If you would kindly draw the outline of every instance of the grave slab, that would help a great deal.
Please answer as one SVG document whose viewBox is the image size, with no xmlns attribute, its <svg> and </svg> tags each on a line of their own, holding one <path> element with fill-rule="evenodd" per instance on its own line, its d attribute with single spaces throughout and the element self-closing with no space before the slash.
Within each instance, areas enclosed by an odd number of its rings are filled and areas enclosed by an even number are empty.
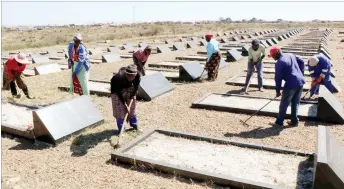
<svg viewBox="0 0 344 189">
<path fill-rule="evenodd" d="M 187 48 L 197 48 L 197 43 L 194 41 L 188 41 L 186 45 L 187 45 Z"/>
<path fill-rule="evenodd" d="M 168 130 L 151 130 L 146 132 L 111 154 L 111 159 L 116 162 L 139 166 L 143 165 L 159 171 L 170 173 L 197 180 L 210 180 L 217 184 L 238 188 L 253 189 L 275 189 L 298 188 L 303 184 L 312 185 L 313 172 L 306 170 L 314 168 L 314 154 L 305 153 L 295 150 L 262 145 L 258 144 L 246 143 L 219 138 L 198 135 Z M 256 175 L 265 175 L 260 177 Z"/>
<path fill-rule="evenodd" d="M 274 44 L 271 39 L 268 39 L 264 41 L 266 41 L 266 42 L 269 46 L 273 46 Z"/>
<path fill-rule="evenodd" d="M 157 52 L 160 53 L 164 53 L 171 52 L 171 49 L 167 46 L 169 45 L 160 45 L 158 46 L 157 47 Z"/>
<path fill-rule="evenodd" d="M 117 47 L 107 47 L 107 52 L 115 52 L 119 50 L 119 48 Z"/>
<path fill-rule="evenodd" d="M 329 92 L 327 88 L 322 85 L 321 84 L 319 89 L 318 108 L 318 119 L 323 121 L 336 123 L 340 124 L 344 124 L 344 109 L 342 104 L 336 96 L 335 96 L 330 92 Z"/>
<path fill-rule="evenodd" d="M 58 103 L 33 111 L 34 131 L 35 135 L 37 139 L 49 143 L 56 144 L 69 137 L 70 135 L 78 133 L 86 128 L 91 127 L 97 126 L 103 123 L 104 120 L 101 114 L 97 108 L 92 102 L 88 95 L 84 95 L 70 100 Z"/>
<path fill-rule="evenodd" d="M 318 128 L 317 142 L 316 165 L 316 169 L 314 177 L 314 189 L 340 189 L 344 188 L 344 165 L 343 161 L 344 155 L 344 147 L 335 137 L 329 130 L 327 127 L 319 125 Z"/>
<path fill-rule="evenodd" d="M 195 62 L 189 62 L 184 64 L 180 66 L 179 73 L 179 79 L 183 81 L 193 81 L 198 78 L 200 77 L 200 75 L 203 79 L 203 77 L 207 76 L 207 71 L 205 71 L 201 64 L 199 62 L 193 61 Z M 201 75 L 203 73 L 203 75 L 202 76 Z"/>
<path fill-rule="evenodd" d="M 34 76 L 36 75 L 36 73 L 34 69 L 30 69 L 26 68 L 23 72 L 24 76 L 29 76 L 27 77 Z"/>
<path fill-rule="evenodd" d="M 142 42 L 138 44 L 138 48 L 139 47 L 143 49 L 147 47 L 149 45 L 145 42 Z"/>
<path fill-rule="evenodd" d="M 39 56 L 41 57 L 37 56 L 33 56 L 32 59 L 32 63 L 40 64 L 41 63 L 46 63 L 51 62 L 51 61 L 48 56 Z"/>
<path fill-rule="evenodd" d="M 207 59 L 207 57 L 203 56 L 176 56 L 176 60 L 180 60 L 195 61 L 206 61 Z"/>
<path fill-rule="evenodd" d="M 248 52 L 250 47 L 252 46 L 250 45 L 246 44 L 248 45 L 244 45 L 242 48 L 242 54 L 240 55 L 244 56 L 248 56 Z"/>
<path fill-rule="evenodd" d="M 122 60 L 119 54 L 105 54 L 103 55 L 102 56 L 102 63 L 107 63 L 118 62 Z"/>
<path fill-rule="evenodd" d="M 220 43 L 230 43 L 230 40 L 226 38 L 221 38 Z"/>
<path fill-rule="evenodd" d="M 213 94 L 208 94 L 192 103 L 192 107 L 196 108 L 216 110 L 229 112 L 240 113 L 245 113 L 250 114 L 255 112 L 268 103 L 268 102 L 273 99 L 257 97 L 240 95 L 233 94 L 229 94 L 211 93 Z M 299 118 L 304 120 L 308 119 L 309 120 L 316 120 L 317 116 L 317 104 L 313 103 L 301 102 L 299 108 Z M 279 109 L 280 100 L 274 100 L 260 111 L 258 113 L 259 115 L 272 116 L 274 117 L 278 115 Z M 290 117 L 291 113 L 290 105 L 287 111 L 287 116 Z"/>
<path fill-rule="evenodd" d="M 141 77 L 141 80 L 140 85 L 137 94 L 137 96 L 147 101 L 150 101 L 155 98 L 171 91 L 174 90 L 174 86 L 168 81 L 162 73 L 158 72 Z"/>
<path fill-rule="evenodd" d="M 36 66 L 34 69 L 36 75 L 43 75 L 52 73 L 61 72 L 61 69 L 59 64 L 50 64 L 46 65 Z"/>
<path fill-rule="evenodd" d="M 234 77 L 230 79 L 226 82 L 226 84 L 231 85 L 235 85 L 244 86 L 246 77 Z M 275 80 L 273 79 L 269 79 L 263 78 L 263 87 L 267 89 L 275 89 Z M 255 79 L 251 79 L 250 86 L 253 87 L 258 87 L 258 81 Z M 310 82 L 306 82 L 306 83 L 303 88 L 304 91 L 306 91 L 310 89 Z M 282 85 L 281 89 L 283 89 L 284 81 L 282 81 Z"/>
<path fill-rule="evenodd" d="M 200 46 L 206 46 L 207 45 L 207 41 L 203 39 L 201 40 L 200 41 Z"/>
<path fill-rule="evenodd" d="M 233 38 L 232 36 L 232 41 L 240 41 L 240 38 L 238 36 L 234 36 Z"/>
<path fill-rule="evenodd" d="M 165 78 L 173 80 L 179 80 L 179 72 L 171 71 L 164 71 L 154 70 L 150 70 L 146 69 L 146 75 L 148 75 L 153 74 L 158 72 L 162 74 Z"/>
<path fill-rule="evenodd" d="M 89 49 L 89 54 L 92 55 L 96 55 L 103 54 L 102 50 L 98 49 Z"/>
<path fill-rule="evenodd" d="M 185 44 L 181 42 L 179 43 L 174 43 L 173 46 L 173 50 L 178 51 L 186 50 L 185 45 Z"/>
<path fill-rule="evenodd" d="M 165 44 L 172 44 L 172 41 L 168 39 L 166 41 L 165 39 Z"/>
<path fill-rule="evenodd" d="M 133 48 L 132 44 L 124 44 L 123 46 L 122 44 L 121 50 L 125 50 L 132 51 L 134 50 L 134 46 Z"/>
<path fill-rule="evenodd" d="M 278 44 L 278 40 L 275 38 L 271 38 L 271 40 L 274 44 Z"/>
<path fill-rule="evenodd" d="M 227 60 L 225 61 L 229 62 L 233 62 L 238 61 L 242 59 L 243 59 L 243 57 L 239 51 L 233 49 L 228 51 L 227 52 Z"/>
<path fill-rule="evenodd" d="M 260 44 L 261 44 L 266 48 L 270 47 L 269 46 L 266 41 L 267 40 L 260 40 Z"/>
</svg>

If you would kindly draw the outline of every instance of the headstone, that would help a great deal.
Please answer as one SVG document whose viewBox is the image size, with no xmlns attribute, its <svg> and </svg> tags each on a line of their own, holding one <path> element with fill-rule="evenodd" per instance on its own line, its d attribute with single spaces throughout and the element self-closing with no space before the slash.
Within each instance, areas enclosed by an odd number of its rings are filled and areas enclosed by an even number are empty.
<svg viewBox="0 0 344 189">
<path fill-rule="evenodd" d="M 204 40 L 200 40 L 200 46 L 206 46 L 207 45 L 207 41 L 203 39 Z"/>
<path fill-rule="evenodd" d="M 290 38 L 292 36 L 288 33 L 285 34 L 287 38 Z"/>
<path fill-rule="evenodd" d="M 34 69 L 36 75 L 43 75 L 52 73 L 61 72 L 61 68 L 60 68 L 59 64 L 48 64 L 46 65 L 36 66 Z"/>
<path fill-rule="evenodd" d="M 102 124 L 104 120 L 101 114 L 97 108 L 92 102 L 88 95 L 82 95 L 84 96 L 77 97 L 71 100 L 65 101 L 36 110 L 33 111 L 34 132 L 37 139 L 49 143 L 56 144 L 71 135 L 79 132 L 86 128 L 97 125 Z"/>
<path fill-rule="evenodd" d="M 161 41 L 157 39 L 154 39 L 153 42 L 156 43 L 161 43 Z"/>
<path fill-rule="evenodd" d="M 102 54 L 103 52 L 99 49 L 89 49 L 89 54 L 92 55 Z"/>
<path fill-rule="evenodd" d="M 185 43 L 186 41 L 187 40 L 183 38 L 179 38 L 179 42 L 181 42 Z"/>
<path fill-rule="evenodd" d="M 243 59 L 243 57 L 240 52 L 234 49 L 227 51 L 227 60 L 225 61 L 229 62 L 233 62 Z"/>
<path fill-rule="evenodd" d="M 220 42 L 223 43 L 230 43 L 230 41 L 226 38 L 221 38 Z"/>
<path fill-rule="evenodd" d="M 235 34 L 231 31 L 228 33 L 231 35 Z"/>
<path fill-rule="evenodd" d="M 263 35 L 263 31 L 261 31 L 260 30 L 259 35 Z"/>
<path fill-rule="evenodd" d="M 132 44 L 126 44 L 122 45 L 121 49 L 124 50 L 129 50 L 130 51 L 134 50 L 134 46 L 133 48 Z"/>
<path fill-rule="evenodd" d="M 185 44 L 181 42 L 179 43 L 174 43 L 173 46 L 173 50 L 177 51 L 186 50 L 185 45 Z"/>
<path fill-rule="evenodd" d="M 162 73 L 158 72 L 141 77 L 141 80 L 139 88 L 137 94 L 137 96 L 143 99 L 143 100 L 150 101 L 155 98 L 168 92 L 172 91 L 174 88 L 172 84 L 168 81 Z"/>
<path fill-rule="evenodd" d="M 254 38 L 254 36 L 250 34 L 248 34 L 249 39 L 250 38 Z"/>
<path fill-rule="evenodd" d="M 120 50 L 116 47 L 107 47 L 107 52 L 117 52 L 115 51 Z"/>
<path fill-rule="evenodd" d="M 248 52 L 251 45 L 247 44 L 248 45 L 244 45 L 242 48 L 242 54 L 240 55 L 244 56 L 248 56 Z"/>
<path fill-rule="evenodd" d="M 239 34 L 239 32 L 237 31 L 235 31 L 235 34 Z"/>
<path fill-rule="evenodd" d="M 314 176 L 314 189 L 340 189 L 344 188 L 344 165 L 343 161 L 344 157 L 344 147 L 339 141 L 335 139 L 335 136 L 331 133 L 327 127 L 319 125 L 318 128 L 317 145 L 316 162 L 316 166 Z"/>
<path fill-rule="evenodd" d="M 278 36 L 278 40 L 281 41 L 285 40 L 284 39 L 282 36 Z"/>
<path fill-rule="evenodd" d="M 187 44 L 187 48 L 196 48 L 197 47 L 197 43 L 194 41 L 188 41 Z"/>
<path fill-rule="evenodd" d="M 201 77 L 201 73 L 202 74 L 202 78 L 207 75 L 207 71 L 204 70 L 204 69 L 199 62 L 195 61 L 191 62 L 189 62 L 184 64 L 179 67 L 179 79 L 183 81 L 193 81 L 200 77 Z"/>
<path fill-rule="evenodd" d="M 266 42 L 269 46 L 273 46 L 275 44 L 270 40 L 272 39 L 267 39 L 265 40 Z"/>
<path fill-rule="evenodd" d="M 219 33 L 217 33 L 216 36 L 220 37 L 222 35 Z"/>
<path fill-rule="evenodd" d="M 119 54 L 105 54 L 103 55 L 102 56 L 102 63 L 108 63 L 117 62 L 122 60 Z"/>
<path fill-rule="evenodd" d="M 40 64 L 41 63 L 46 63 L 51 62 L 51 61 L 48 56 L 39 56 L 41 57 L 37 56 L 33 56 L 32 59 L 32 63 Z"/>
<path fill-rule="evenodd" d="M 138 44 L 139 47 L 143 49 L 147 47 L 149 45 L 145 42 L 142 42 Z"/>
<path fill-rule="evenodd" d="M 171 44 L 172 43 L 171 40 L 167 39 L 165 40 L 165 44 Z"/>
<path fill-rule="evenodd" d="M 260 44 L 261 44 L 266 48 L 270 47 L 269 46 L 266 41 L 267 40 L 260 40 Z"/>
<path fill-rule="evenodd" d="M 336 96 L 333 95 L 325 86 L 321 85 L 320 86 L 319 90 L 318 109 L 318 119 L 322 121 L 338 123 L 339 124 L 344 124 L 344 110 L 343 106 Z"/>
<path fill-rule="evenodd" d="M 259 33 L 257 32 L 254 33 L 255 36 L 259 36 Z"/>
<path fill-rule="evenodd" d="M 157 46 L 157 53 L 166 53 L 171 51 L 171 49 L 167 46 L 169 45 L 161 45 Z"/>
<path fill-rule="evenodd" d="M 240 41 L 239 37 L 235 36 L 231 38 L 233 39 L 231 40 L 236 41 Z"/>
<path fill-rule="evenodd" d="M 281 36 L 285 39 L 289 38 L 284 34 Z"/>
<path fill-rule="evenodd" d="M 244 35 L 243 36 L 242 34 L 241 39 L 246 40 L 248 40 L 248 37 Z"/>
<path fill-rule="evenodd" d="M 278 44 L 278 40 L 274 37 L 275 38 L 271 38 L 271 40 L 274 44 Z"/>
<path fill-rule="evenodd" d="M 197 41 L 199 39 L 196 37 L 191 37 L 192 42 L 193 41 Z"/>
</svg>

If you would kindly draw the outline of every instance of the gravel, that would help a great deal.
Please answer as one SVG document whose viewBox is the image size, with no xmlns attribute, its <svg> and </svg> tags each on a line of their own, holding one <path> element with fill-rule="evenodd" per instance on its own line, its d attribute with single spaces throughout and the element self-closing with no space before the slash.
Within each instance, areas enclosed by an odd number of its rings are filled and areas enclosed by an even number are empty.
<svg viewBox="0 0 344 189">
<path fill-rule="evenodd" d="M 280 186 L 288 188 L 295 188 L 304 189 L 303 185 L 311 186 L 313 171 L 313 167 L 301 167 L 302 161 L 307 161 L 307 157 L 276 153 L 260 150 L 239 147 L 230 145 L 212 144 L 208 142 L 191 140 L 164 135 L 164 134 L 155 133 L 147 139 L 125 152 L 125 154 L 136 155 L 134 156 L 171 164 L 178 167 L 219 174 L 223 176 L 233 176 L 238 178 Z M 301 183 L 298 187 L 296 183 Z M 306 171 L 308 173 L 303 176 Z M 297 175 L 302 175 L 298 178 Z M 312 171 L 307 171 L 307 169 Z"/>
</svg>

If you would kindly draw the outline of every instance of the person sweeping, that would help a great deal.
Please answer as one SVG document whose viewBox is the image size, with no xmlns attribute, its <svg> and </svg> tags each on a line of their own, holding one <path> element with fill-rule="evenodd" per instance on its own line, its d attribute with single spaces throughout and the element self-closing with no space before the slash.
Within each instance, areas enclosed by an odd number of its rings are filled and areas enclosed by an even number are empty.
<svg viewBox="0 0 344 189">
<path fill-rule="evenodd" d="M 327 57 L 322 54 L 317 54 L 319 55 L 315 55 L 309 59 L 308 64 L 308 69 L 310 73 L 312 80 L 310 92 L 310 99 L 314 94 L 318 94 L 319 88 L 320 85 L 324 85 L 332 94 L 333 92 L 333 87 L 330 74 L 331 74 L 331 61 Z"/>
<path fill-rule="evenodd" d="M 206 69 L 208 73 L 208 77 L 207 80 L 210 81 L 214 81 L 217 79 L 219 67 L 221 59 L 221 52 L 219 49 L 219 42 L 214 39 L 212 39 L 213 35 L 211 34 L 206 34 L 205 37 L 207 42 L 208 42 L 206 47 L 207 51 L 207 61 L 205 67 L 205 71 Z"/>
<path fill-rule="evenodd" d="M 274 47 L 270 49 L 270 55 L 273 59 L 277 61 L 275 65 L 275 80 L 276 94 L 276 98 L 282 95 L 279 108 L 279 112 L 276 120 L 273 126 L 282 127 L 288 107 L 291 103 L 291 120 L 286 123 L 291 126 L 298 126 L 299 120 L 297 116 L 298 114 L 298 108 L 301 98 L 303 87 L 305 83 L 304 72 L 304 64 L 303 60 L 297 57 L 291 53 L 282 53 L 278 47 Z M 285 82 L 282 93 L 281 95 L 280 89 L 281 91 L 282 80 L 286 81 Z"/>
<path fill-rule="evenodd" d="M 87 50 L 83 43 L 82 42 L 83 38 L 80 34 L 76 34 L 74 37 L 73 41 L 69 43 L 68 48 L 69 59 L 68 60 L 68 66 L 72 68 L 72 75 L 71 88 L 70 92 L 73 94 L 74 93 L 81 95 L 89 95 L 89 90 L 88 83 L 90 67 L 91 67 L 89 61 L 87 54 Z"/>
<path fill-rule="evenodd" d="M 140 49 L 134 52 L 133 55 L 133 61 L 136 66 L 137 66 L 138 72 L 141 75 L 139 76 L 144 76 L 146 75 L 145 70 L 145 65 L 148 59 L 148 58 L 151 54 L 151 50 L 152 50 L 151 46 L 147 45 L 144 50 Z"/>
<path fill-rule="evenodd" d="M 119 72 L 112 77 L 110 85 L 111 85 L 111 99 L 113 111 L 113 116 L 115 117 L 118 129 L 118 132 L 120 132 L 122 128 L 125 121 L 129 122 L 131 127 L 138 131 L 138 122 L 136 114 L 136 94 L 140 84 L 141 78 L 140 74 L 138 74 L 137 66 L 132 64 L 126 67 L 120 68 Z M 124 119 L 128 113 L 127 119 L 125 120 Z M 131 102 L 131 106 L 129 107 L 130 102 Z"/>
<path fill-rule="evenodd" d="M 28 88 L 25 82 L 25 77 L 23 73 L 27 65 L 32 63 L 27 59 L 25 54 L 23 53 L 19 53 L 18 55 L 12 56 L 8 59 L 4 65 L 3 70 L 3 90 L 9 90 L 10 88 L 13 97 L 16 98 L 20 98 L 21 96 L 18 92 L 16 88 L 16 85 L 21 89 L 26 96 L 27 98 L 31 99 L 35 98 L 29 95 L 29 93 Z"/>
</svg>

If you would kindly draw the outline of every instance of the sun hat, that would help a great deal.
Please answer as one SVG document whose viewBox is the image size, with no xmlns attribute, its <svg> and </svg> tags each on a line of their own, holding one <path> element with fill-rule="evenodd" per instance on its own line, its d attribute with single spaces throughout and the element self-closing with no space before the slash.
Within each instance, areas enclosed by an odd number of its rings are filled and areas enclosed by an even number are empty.
<svg viewBox="0 0 344 189">
<path fill-rule="evenodd" d="M 31 62 L 27 59 L 25 54 L 23 53 L 18 53 L 14 58 L 18 63 L 25 64 L 30 64 L 33 62 Z"/>
<path fill-rule="evenodd" d="M 77 34 L 74 36 L 74 40 L 78 40 L 82 41 L 83 39 L 82 35 L 81 34 Z"/>
<path fill-rule="evenodd" d="M 314 56 L 310 58 L 309 61 L 309 65 L 312 66 L 316 66 L 318 64 L 319 60 L 317 57 L 318 56 Z"/>
</svg>

